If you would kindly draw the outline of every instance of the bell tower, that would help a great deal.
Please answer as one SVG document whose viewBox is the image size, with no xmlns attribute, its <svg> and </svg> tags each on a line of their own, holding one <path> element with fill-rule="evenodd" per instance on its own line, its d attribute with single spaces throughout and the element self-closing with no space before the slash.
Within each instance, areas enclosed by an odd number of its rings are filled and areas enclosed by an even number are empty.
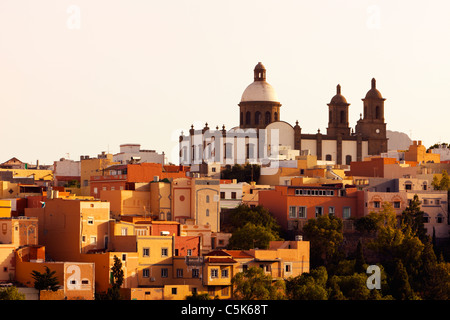
<svg viewBox="0 0 450 320">
<path fill-rule="evenodd" d="M 328 105 L 329 107 L 329 118 L 327 132 L 328 135 L 336 136 L 340 135 L 349 136 L 350 134 L 350 130 L 348 118 L 348 108 L 350 104 L 346 101 L 345 97 L 341 93 L 341 87 L 338 83 L 336 90 L 336 95 L 333 97 Z"/>
<path fill-rule="evenodd" d="M 364 99 L 362 99 L 363 103 L 363 116 L 357 123 L 355 130 L 356 134 L 360 134 L 364 138 L 368 139 L 368 155 L 378 155 L 384 152 L 387 152 L 387 140 L 386 125 L 384 117 L 384 101 L 386 100 L 376 88 L 376 81 L 374 77 L 371 82 L 371 88 L 367 93 Z"/>
</svg>

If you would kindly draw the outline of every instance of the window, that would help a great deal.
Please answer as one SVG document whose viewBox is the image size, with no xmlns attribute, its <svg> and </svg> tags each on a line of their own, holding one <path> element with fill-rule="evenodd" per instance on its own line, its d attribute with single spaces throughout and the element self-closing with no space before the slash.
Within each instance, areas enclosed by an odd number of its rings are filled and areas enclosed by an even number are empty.
<svg viewBox="0 0 450 320">
<path fill-rule="evenodd" d="M 231 198 L 234 199 L 236 199 L 236 192 L 232 192 L 231 194 Z"/>
<path fill-rule="evenodd" d="M 395 201 L 394 204 L 394 208 L 398 209 L 399 207 L 400 209 L 400 202 L 399 201 Z"/>
<path fill-rule="evenodd" d="M 220 192 L 220 199 L 225 199 L 225 192 Z"/>
<path fill-rule="evenodd" d="M 444 221 L 444 216 L 443 218 L 442 214 L 438 214 L 436 218 L 436 222 L 439 223 L 443 223 Z"/>
<path fill-rule="evenodd" d="M 327 154 L 325 158 L 326 161 L 332 161 L 332 155 L 328 154 Z"/>
<path fill-rule="evenodd" d="M 97 243 L 97 239 L 96 236 L 91 236 L 90 239 L 90 243 L 92 244 L 96 244 Z"/>
<path fill-rule="evenodd" d="M 94 218 L 92 217 L 88 217 L 87 222 L 88 225 L 93 225 L 94 223 Z"/>
<path fill-rule="evenodd" d="M 350 218 L 351 214 L 351 207 L 344 207 L 343 210 L 343 218 L 346 219 Z"/>
<path fill-rule="evenodd" d="M 285 271 L 286 273 L 290 273 L 291 271 L 291 264 L 285 264 Z"/>
<path fill-rule="evenodd" d="M 206 203 L 209 203 L 210 202 L 210 198 L 208 194 L 206 197 Z"/>
<path fill-rule="evenodd" d="M 315 213 L 316 217 L 322 216 L 323 212 L 323 207 L 316 206 L 315 209 Z"/>
<path fill-rule="evenodd" d="M 149 257 L 150 251 L 150 249 L 148 248 L 143 248 L 143 256 L 145 257 Z"/>
<path fill-rule="evenodd" d="M 187 249 L 187 256 L 191 256 L 192 254 L 192 249 Z"/>
<path fill-rule="evenodd" d="M 405 186 L 405 190 L 412 190 L 412 184 L 410 183 L 406 183 Z"/>
<path fill-rule="evenodd" d="M 163 278 L 167 278 L 168 276 L 168 269 L 166 268 L 162 268 L 161 271 L 161 277 Z"/>
<path fill-rule="evenodd" d="M 302 190 L 300 189 L 296 189 L 295 192 L 296 195 L 302 195 Z"/>
<path fill-rule="evenodd" d="M 98 192 L 98 188 L 96 187 L 94 187 L 94 193 L 97 194 Z"/>
<path fill-rule="evenodd" d="M 149 269 L 143 269 L 143 274 L 141 275 L 145 278 L 148 278 L 149 276 Z"/>
<path fill-rule="evenodd" d="M 126 261 L 127 259 L 127 255 L 126 254 L 122 254 L 122 261 Z"/>
<path fill-rule="evenodd" d="M 82 285 L 89 285 L 89 280 L 83 280 L 81 281 Z"/>
<path fill-rule="evenodd" d="M 345 162 L 346 160 L 346 165 L 350 165 L 352 161 L 352 156 L 350 155 L 346 155 Z"/>
<path fill-rule="evenodd" d="M 89 185 L 89 181 L 87 180 L 83 180 L 83 186 L 86 187 Z"/>
<path fill-rule="evenodd" d="M 374 201 L 374 207 L 376 208 L 380 208 L 380 201 Z"/>
<path fill-rule="evenodd" d="M 209 216 L 210 215 L 209 210 L 210 209 L 206 209 L 206 216 Z"/>
<path fill-rule="evenodd" d="M 221 273 L 221 277 L 224 278 L 228 278 L 228 269 L 222 269 Z"/>
<path fill-rule="evenodd" d="M 128 229 L 126 228 L 121 228 L 121 234 L 122 236 L 126 236 L 127 235 Z"/>
<path fill-rule="evenodd" d="M 430 216 L 429 215 L 425 213 L 423 217 L 424 224 L 425 223 L 429 223 L 430 221 Z"/>
<path fill-rule="evenodd" d="M 335 207 L 329 207 L 328 214 L 330 216 L 334 216 L 335 214 Z"/>
<path fill-rule="evenodd" d="M 297 207 L 295 206 L 290 206 L 289 209 L 289 218 L 296 218 L 297 216 Z"/>
<path fill-rule="evenodd" d="M 211 269 L 211 278 L 218 278 L 218 269 Z"/>
<path fill-rule="evenodd" d="M 171 289 L 172 295 L 176 295 L 177 293 L 177 288 L 173 288 Z"/>
<path fill-rule="evenodd" d="M 436 205 L 440 205 L 440 199 L 435 199 L 435 203 Z"/>
<path fill-rule="evenodd" d="M 161 251 L 161 256 L 163 257 L 167 257 L 168 255 L 168 248 L 162 248 Z"/>
<path fill-rule="evenodd" d="M 182 278 L 183 276 L 183 269 L 177 269 L 177 278 Z"/>
<path fill-rule="evenodd" d="M 199 278 L 199 269 L 192 269 L 192 278 Z"/>
<path fill-rule="evenodd" d="M 298 209 L 298 217 L 301 218 L 306 218 L 307 216 L 307 207 L 303 206 L 299 206 Z"/>
</svg>

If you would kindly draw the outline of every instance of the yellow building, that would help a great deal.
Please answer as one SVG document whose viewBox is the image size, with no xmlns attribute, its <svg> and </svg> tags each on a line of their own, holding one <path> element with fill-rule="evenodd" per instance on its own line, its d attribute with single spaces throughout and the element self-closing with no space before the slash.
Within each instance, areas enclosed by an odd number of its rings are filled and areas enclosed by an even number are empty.
<svg viewBox="0 0 450 320">
<path fill-rule="evenodd" d="M 100 193 L 100 200 L 106 201 L 110 203 L 111 218 L 118 219 L 122 216 L 131 215 L 136 215 L 149 216 L 150 214 L 151 203 L 150 198 L 150 192 L 146 191 L 122 190 L 101 190 Z"/>
<path fill-rule="evenodd" d="M 436 154 L 431 152 L 431 149 L 428 153 L 426 148 L 423 144 L 422 146 L 422 141 L 418 140 L 420 141 L 413 141 L 413 143 L 405 153 L 405 161 L 411 161 L 421 163 L 440 163 L 440 154 Z"/>
<path fill-rule="evenodd" d="M 0 281 L 12 281 L 15 277 L 16 273 L 15 250 L 20 247 L 30 245 L 38 245 L 38 222 L 36 218 L 26 218 L 22 217 L 20 218 L 0 218 Z"/>
<path fill-rule="evenodd" d="M 99 176 L 103 175 L 106 168 L 111 165 L 118 164 L 117 162 L 113 162 L 113 155 L 111 154 L 102 153 L 96 158 L 91 158 L 88 156 L 81 156 L 80 159 L 81 163 L 80 180 L 81 186 L 80 191 L 81 189 L 81 195 L 85 196 L 89 196 L 91 192 L 90 187 L 90 180 L 91 176 Z"/>
<path fill-rule="evenodd" d="M 210 224 L 212 233 L 220 231 L 220 180 L 207 178 L 179 178 L 173 180 L 172 187 L 173 220 L 183 223 L 189 219 L 194 219 L 194 224 L 201 225 Z"/>
</svg>

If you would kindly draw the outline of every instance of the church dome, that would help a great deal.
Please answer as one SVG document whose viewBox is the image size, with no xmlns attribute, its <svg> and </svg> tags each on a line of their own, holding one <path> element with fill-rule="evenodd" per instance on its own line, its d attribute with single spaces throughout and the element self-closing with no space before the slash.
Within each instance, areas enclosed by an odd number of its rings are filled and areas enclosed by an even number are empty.
<svg viewBox="0 0 450 320">
<path fill-rule="evenodd" d="M 337 91 L 335 96 L 331 99 L 330 104 L 348 104 L 347 100 L 346 99 L 341 93 L 341 87 L 338 83 L 337 87 Z"/>
<path fill-rule="evenodd" d="M 270 84 L 266 82 L 266 70 L 260 61 L 254 68 L 254 82 L 249 85 L 244 91 L 241 97 L 241 102 L 258 101 L 263 101 L 278 102 L 278 98 L 276 93 L 274 89 Z"/>
<path fill-rule="evenodd" d="M 373 77 L 372 82 L 372 86 L 370 90 L 367 93 L 365 97 L 365 99 L 384 99 L 381 94 L 376 88 L 376 81 Z"/>
<path fill-rule="evenodd" d="M 264 81 L 255 81 L 247 87 L 243 93 L 241 98 L 241 102 L 252 101 L 269 101 L 278 102 L 278 98 L 276 93 L 273 87 L 268 83 Z"/>
</svg>

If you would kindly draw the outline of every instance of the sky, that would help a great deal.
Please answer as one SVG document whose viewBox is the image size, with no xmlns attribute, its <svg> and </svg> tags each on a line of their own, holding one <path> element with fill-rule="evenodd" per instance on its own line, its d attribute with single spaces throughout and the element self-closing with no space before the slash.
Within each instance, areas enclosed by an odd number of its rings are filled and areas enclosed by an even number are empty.
<svg viewBox="0 0 450 320">
<path fill-rule="evenodd" d="M 385 118 L 388 130 L 403 132 L 427 146 L 440 142 L 449 142 L 450 36 L 450 2 L 445 0 L 424 1 L 344 0 L 296 1 L 242 0 L 217 1 L 90 0 L 1 0 L 0 8 L 0 163 L 14 157 L 29 163 L 51 164 L 61 158 L 79 160 L 80 155 L 96 156 L 102 152 L 119 153 L 121 143 L 140 143 L 142 148 L 166 153 L 168 160 L 177 164 L 178 140 L 181 131 L 187 132 L 192 124 L 200 130 L 207 121 L 210 128 L 221 127 L 231 128 L 239 124 L 239 101 L 244 90 L 253 80 L 253 69 L 259 61 L 267 68 L 267 80 L 275 89 L 281 103 L 280 119 L 294 125 L 297 119 L 304 133 L 326 132 L 329 102 L 336 92 L 336 85 L 340 83 L 342 93 L 350 104 L 349 111 L 350 126 L 354 128 L 363 107 L 362 100 L 369 89 L 373 76 L 377 81 L 377 87 L 385 98 Z"/>
</svg>

